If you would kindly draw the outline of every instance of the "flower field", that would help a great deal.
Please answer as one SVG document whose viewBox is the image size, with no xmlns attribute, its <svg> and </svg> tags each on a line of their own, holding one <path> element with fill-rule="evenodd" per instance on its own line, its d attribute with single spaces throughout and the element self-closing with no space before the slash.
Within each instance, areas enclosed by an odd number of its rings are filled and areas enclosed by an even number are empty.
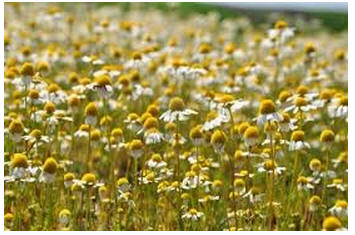
<svg viewBox="0 0 355 235">
<path fill-rule="evenodd" d="M 132 4 L 129 9 L 116 4 L 105 6 L 83 3 L 48 4 L 44 3 L 5 3 L 4 126 L 4 218 L 5 230 L 76 230 L 80 231 L 173 230 L 262 231 L 279 230 L 348 230 L 348 91 L 347 32 L 330 33 L 324 26 L 286 15 L 268 18 L 262 25 L 256 25 L 246 16 L 222 18 L 218 13 L 179 15 L 174 4 L 163 10 Z"/>
</svg>

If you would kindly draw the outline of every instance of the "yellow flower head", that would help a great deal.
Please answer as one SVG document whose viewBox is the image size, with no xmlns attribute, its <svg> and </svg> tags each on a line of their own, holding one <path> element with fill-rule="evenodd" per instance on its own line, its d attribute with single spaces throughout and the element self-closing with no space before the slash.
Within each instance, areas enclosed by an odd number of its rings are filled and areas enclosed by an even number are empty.
<svg viewBox="0 0 355 235">
<path fill-rule="evenodd" d="M 45 110 L 47 114 L 51 114 L 55 112 L 54 111 L 56 110 L 56 107 L 54 103 L 50 101 L 47 101 L 44 107 L 44 111 Z"/>
<path fill-rule="evenodd" d="M 269 99 L 264 99 L 266 100 L 262 100 L 260 106 L 259 105 L 259 110 L 260 114 L 267 114 L 274 113 L 276 111 L 276 107 L 273 101 Z"/>
<path fill-rule="evenodd" d="M 291 93 L 289 91 L 285 90 L 281 91 L 278 98 L 281 102 L 285 102 L 290 96 L 291 98 Z"/>
<path fill-rule="evenodd" d="M 55 83 L 51 83 L 47 88 L 47 91 L 50 93 L 54 93 L 60 90 L 60 89 L 59 85 Z"/>
<path fill-rule="evenodd" d="M 102 75 L 95 78 L 95 80 L 96 84 L 101 87 L 103 87 L 107 85 L 111 85 L 111 80 L 109 76 L 107 75 Z"/>
<path fill-rule="evenodd" d="M 4 216 L 4 222 L 7 223 L 11 223 L 13 221 L 14 217 L 14 215 L 13 214 L 8 212 L 8 214 L 7 212 Z"/>
<path fill-rule="evenodd" d="M 80 100 L 78 96 L 74 94 L 72 96 L 71 94 L 68 98 L 68 106 L 73 107 L 71 108 L 75 107 L 78 107 L 80 103 Z"/>
<path fill-rule="evenodd" d="M 316 158 L 314 158 L 310 161 L 309 166 L 312 171 L 320 171 L 321 169 L 321 167 L 322 165 L 320 160 Z"/>
<path fill-rule="evenodd" d="M 334 133 L 332 130 L 326 129 L 327 130 L 323 130 L 320 136 L 320 141 L 323 143 L 329 143 L 333 142 L 335 138 L 335 134 Z"/>
<path fill-rule="evenodd" d="M 27 168 L 28 166 L 27 156 L 25 154 L 19 153 L 15 153 L 12 158 L 10 164 L 11 167 L 14 168 Z"/>
<path fill-rule="evenodd" d="M 274 24 L 274 28 L 277 29 L 283 29 L 287 27 L 288 27 L 288 23 L 286 21 L 280 20 L 278 21 Z"/>
<path fill-rule="evenodd" d="M 36 65 L 37 71 L 44 72 L 48 71 L 49 70 L 49 66 L 48 62 L 44 61 L 38 61 Z"/>
<path fill-rule="evenodd" d="M 96 180 L 96 178 L 95 174 L 91 173 L 85 173 L 82 177 L 81 179 L 84 183 L 88 185 L 92 185 L 95 184 Z"/>
<path fill-rule="evenodd" d="M 247 139 L 255 139 L 259 138 L 259 131 L 257 127 L 253 126 L 249 126 L 245 131 L 244 134 L 244 138 Z"/>
<path fill-rule="evenodd" d="M 295 106 L 299 107 L 306 106 L 308 102 L 307 101 L 305 98 L 301 97 L 297 97 L 294 101 Z"/>
<path fill-rule="evenodd" d="M 171 99 L 169 103 L 169 109 L 173 111 L 181 111 L 185 109 L 185 105 L 183 100 L 182 99 L 178 97 L 175 97 Z"/>
<path fill-rule="evenodd" d="M 272 160 L 269 159 L 264 161 L 264 166 L 265 170 L 269 171 L 274 170 L 277 166 L 276 162 Z"/>
<path fill-rule="evenodd" d="M 19 119 L 13 119 L 10 124 L 9 127 L 9 129 L 10 133 L 14 134 L 17 133 L 22 134 L 24 130 L 24 126 L 21 120 Z"/>
<path fill-rule="evenodd" d="M 216 145 L 216 144 L 220 144 L 224 145 L 225 141 L 226 143 L 227 137 L 223 131 L 219 130 L 215 130 L 212 135 L 211 138 L 211 144 Z"/>
<path fill-rule="evenodd" d="M 55 174 L 57 170 L 58 166 L 58 164 L 56 160 L 52 157 L 51 157 L 47 159 L 46 160 L 43 166 L 43 171 L 49 174 Z"/>
<path fill-rule="evenodd" d="M 123 132 L 122 129 L 118 128 L 114 128 L 111 132 L 111 136 L 112 136 L 116 138 L 122 137 L 123 136 Z"/>
<path fill-rule="evenodd" d="M 85 115 L 88 116 L 97 116 L 98 114 L 98 109 L 95 103 L 94 102 L 90 102 L 85 108 Z"/>
<path fill-rule="evenodd" d="M 69 172 L 65 174 L 64 177 L 64 181 L 71 181 L 75 179 L 75 175 L 73 173 Z"/>
<path fill-rule="evenodd" d="M 30 98 L 35 100 L 39 98 L 39 91 L 34 89 L 31 89 L 28 94 L 28 95 Z"/>
<path fill-rule="evenodd" d="M 143 125 L 146 130 L 147 128 L 147 130 L 151 128 L 158 128 L 158 126 L 159 124 L 157 119 L 153 117 L 150 117 L 146 119 Z"/>
<path fill-rule="evenodd" d="M 41 131 L 39 129 L 35 129 L 31 131 L 30 136 L 36 138 L 38 141 L 42 135 Z"/>
<path fill-rule="evenodd" d="M 348 96 L 342 96 L 339 100 L 339 105 L 344 106 L 348 106 Z"/>
<path fill-rule="evenodd" d="M 345 209 L 348 208 L 348 204 L 347 201 L 343 200 L 337 200 L 335 204 L 336 207 L 343 208 Z"/>
<path fill-rule="evenodd" d="M 111 116 L 107 115 L 105 116 L 100 119 L 100 126 L 109 126 L 111 124 L 113 120 L 112 120 Z"/>
<path fill-rule="evenodd" d="M 326 231 L 334 231 L 341 228 L 342 226 L 342 225 L 339 219 L 333 216 L 328 216 L 330 217 L 326 217 L 323 221 L 323 229 Z"/>
<path fill-rule="evenodd" d="M 321 203 L 321 198 L 319 196 L 315 195 L 314 195 L 310 198 L 309 202 L 312 204 L 320 205 Z"/>
<path fill-rule="evenodd" d="M 22 66 L 20 70 L 20 74 L 24 76 L 33 76 L 35 73 L 34 67 L 31 63 L 25 62 Z"/>
<path fill-rule="evenodd" d="M 201 130 L 201 126 L 197 126 L 193 128 L 192 128 L 189 134 L 190 138 L 193 139 L 199 139 L 203 138 L 203 134 Z"/>
<path fill-rule="evenodd" d="M 248 122 L 243 122 L 239 124 L 238 127 L 238 133 L 241 135 L 245 134 L 244 133 L 250 125 Z"/>
<path fill-rule="evenodd" d="M 235 186 L 233 187 L 240 188 L 244 188 L 245 186 L 245 181 L 242 179 L 235 179 L 233 185 Z"/>
<path fill-rule="evenodd" d="M 132 140 L 129 144 L 129 149 L 132 151 L 136 150 L 140 150 L 142 149 L 144 145 L 142 141 L 138 139 L 136 139 Z"/>
<path fill-rule="evenodd" d="M 119 186 L 126 185 L 124 184 L 129 184 L 129 182 L 127 178 L 123 177 L 121 178 L 116 181 L 116 185 Z"/>
<path fill-rule="evenodd" d="M 153 117 L 157 117 L 159 113 L 159 109 L 156 105 L 152 104 L 148 106 L 146 111 L 152 115 Z"/>
<path fill-rule="evenodd" d="M 295 130 L 297 131 L 293 131 L 291 136 L 291 140 L 296 142 L 299 141 L 304 141 L 304 132 L 301 130 Z"/>
</svg>

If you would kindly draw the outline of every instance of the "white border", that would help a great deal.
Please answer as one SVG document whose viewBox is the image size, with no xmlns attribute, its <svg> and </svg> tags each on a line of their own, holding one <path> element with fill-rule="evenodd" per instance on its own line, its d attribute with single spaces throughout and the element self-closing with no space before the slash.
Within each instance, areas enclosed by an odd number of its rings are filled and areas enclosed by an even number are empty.
<svg viewBox="0 0 355 235">
<path fill-rule="evenodd" d="M 349 168 L 349 192 L 349 202 L 348 231 L 354 232 L 354 225 L 350 222 L 355 221 L 354 218 L 355 206 L 351 196 L 351 195 L 355 195 L 354 190 L 354 179 L 352 179 L 354 168 L 355 146 L 350 143 L 349 148 L 350 161 Z M 0 152 L 1 151 L 0 157 L 1 171 L 1 205 L 0 203 L 1 217 L 0 230 L 4 232 L 4 183 L 3 179 L 4 175 L 4 139 L 2 134 Z M 348 93 L 350 100 L 355 101 L 355 73 L 354 69 L 355 63 L 355 56 L 352 56 L 352 53 L 348 53 L 349 62 L 348 71 Z M 349 17 L 348 22 L 355 22 L 355 5 L 354 1 L 325 1 L 313 0 L 314 3 L 335 2 L 348 2 L 348 15 Z M 4 109 L 4 84 L 2 80 L 0 83 L 1 88 L 0 93 L 1 104 L 0 109 L 1 120 L 0 125 L 1 131 L 3 134 L 4 128 L 4 123 L 3 119 Z M 355 141 L 355 129 L 354 122 L 351 117 L 355 117 L 354 110 L 350 108 L 349 113 L 349 140 Z M 348 51 L 351 51 L 355 53 L 355 45 L 353 41 L 355 38 L 353 25 L 349 23 L 348 34 Z M 1 1 L 1 31 L 1 35 L 4 35 L 4 1 Z M 1 42 L 1 65 L 2 67 L 1 74 L 4 70 L 4 44 Z M 206 232 L 176 231 L 172 231 L 169 233 L 190 233 L 204 233 Z M 267 231 L 263 232 L 237 232 L 242 234 L 251 233 L 258 233 L 262 234 L 274 232 L 276 231 Z M 322 233 L 319 231 L 315 232 L 311 231 L 305 231 L 304 233 L 312 234 L 315 233 Z M 152 234 L 157 232 L 147 231 L 141 231 L 137 233 L 148 233 Z M 39 233 L 34 231 L 26 231 L 26 234 L 34 234 Z M 207 231 L 208 233 L 213 234 L 219 233 L 222 231 Z M 279 1 L 251 1 L 254 2 L 281 2 Z M 20 2 L 49 2 L 47 1 L 25 1 Z M 108 0 L 102 2 L 124 2 L 122 1 L 112 1 Z M 286 232 L 280 231 L 277 233 L 298 233 L 296 232 Z M 132 232 L 128 231 L 120 232 L 121 233 L 127 234 Z M 50 233 L 60 233 L 60 231 L 51 231 Z M 77 233 L 80 231 L 71 231 L 67 233 Z M 84 2 L 99 2 L 97 1 L 88 0 Z M 224 0 L 223 2 L 236 2 L 234 1 Z M 94 233 L 94 231 L 88 231 L 84 233 Z M 73 2 L 71 1 L 55 1 L 58 2 Z M 185 2 L 200 2 L 198 1 L 183 1 Z M 8 233 L 22 233 L 13 231 L 12 231 Z M 158 1 L 144 1 L 147 2 L 160 2 Z M 218 2 L 217 1 L 210 1 L 203 1 L 206 2 Z M 291 1 L 294 2 L 306 2 L 304 1 Z M 249 1 L 237 1 L 240 2 L 251 2 Z M 8 2 L 17 2 L 15 1 L 5 1 Z M 140 2 L 138 1 L 128 1 L 131 2 Z M 116 232 L 114 231 L 106 231 L 109 232 Z M 165 233 L 163 231 L 158 233 Z M 178 2 L 183 2 L 181 1 L 175 1 Z M 3 74 L 2 79 L 3 81 Z M 44 232 L 48 231 L 41 231 Z"/>
</svg>

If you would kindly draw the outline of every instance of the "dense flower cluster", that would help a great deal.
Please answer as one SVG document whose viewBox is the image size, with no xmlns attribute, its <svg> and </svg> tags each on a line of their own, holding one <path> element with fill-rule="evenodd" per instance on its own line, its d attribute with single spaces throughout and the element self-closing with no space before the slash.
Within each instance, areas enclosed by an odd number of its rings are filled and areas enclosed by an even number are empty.
<svg viewBox="0 0 355 235">
<path fill-rule="evenodd" d="M 295 28 L 292 21 L 277 20 L 270 23 L 266 30 L 253 26 L 246 17 L 220 20 L 217 14 L 194 15 L 181 19 L 173 10 L 166 15 L 163 11 L 133 7 L 128 11 L 116 6 L 99 8 L 94 4 L 79 3 L 63 5 L 13 3 L 5 5 L 5 68 L 4 75 L 5 97 L 4 132 L 5 152 L 5 227 L 9 230 L 343 230 L 347 228 L 348 157 L 347 34 L 329 34 L 321 27 L 315 35 L 302 34 L 302 29 Z"/>
</svg>

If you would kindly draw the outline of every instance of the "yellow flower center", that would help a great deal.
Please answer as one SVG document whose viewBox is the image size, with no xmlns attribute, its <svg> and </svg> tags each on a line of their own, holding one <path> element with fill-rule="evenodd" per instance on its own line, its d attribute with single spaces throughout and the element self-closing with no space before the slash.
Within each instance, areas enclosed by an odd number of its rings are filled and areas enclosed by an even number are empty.
<svg viewBox="0 0 355 235">
<path fill-rule="evenodd" d="M 93 102 L 91 102 L 86 106 L 85 111 L 85 115 L 88 116 L 97 116 L 98 114 L 98 110 L 96 104 Z"/>
<path fill-rule="evenodd" d="M 95 82 L 96 82 L 98 86 L 102 87 L 107 85 L 111 85 L 111 81 L 109 76 L 105 75 L 100 75 L 102 76 L 99 76 L 95 78 Z"/>
<path fill-rule="evenodd" d="M 276 107 L 273 101 L 269 99 L 268 99 L 261 101 L 261 103 L 259 109 L 260 114 L 267 114 L 274 113 L 276 109 Z"/>
<path fill-rule="evenodd" d="M 47 114 L 52 114 L 55 110 L 56 109 L 55 104 L 49 101 L 45 104 L 44 109 L 45 110 Z"/>
<path fill-rule="evenodd" d="M 35 73 L 33 65 L 31 63 L 25 62 L 22 66 L 20 70 L 20 74 L 24 76 L 33 76 Z"/>
<path fill-rule="evenodd" d="M 280 20 L 276 22 L 274 26 L 275 29 L 283 29 L 287 27 L 288 25 L 288 23 L 282 20 Z"/>
<path fill-rule="evenodd" d="M 121 178 L 116 181 L 116 185 L 119 186 L 126 184 L 128 184 L 129 183 L 127 178 L 123 177 L 124 178 Z"/>
<path fill-rule="evenodd" d="M 335 137 L 335 135 L 333 131 L 329 130 L 323 130 L 320 136 L 320 141 L 324 143 L 329 143 L 334 141 Z"/>
<path fill-rule="evenodd" d="M 254 126 L 250 126 L 245 130 L 244 134 L 244 138 L 249 139 L 255 139 L 259 137 L 259 133 L 258 129 Z"/>
<path fill-rule="evenodd" d="M 141 140 L 137 139 L 134 139 L 129 145 L 130 150 L 141 150 L 143 147 L 144 146 Z"/>
<path fill-rule="evenodd" d="M 15 153 L 12 158 L 10 164 L 11 167 L 14 168 L 19 167 L 23 168 L 27 168 L 28 167 L 27 156 L 25 154 L 19 153 Z"/>
<path fill-rule="evenodd" d="M 59 88 L 58 84 L 54 83 L 50 84 L 47 88 L 48 92 L 50 93 L 54 93 L 58 91 L 59 91 L 60 88 Z"/>
<path fill-rule="evenodd" d="M 17 133 L 22 133 L 24 129 L 24 126 L 21 120 L 19 119 L 15 119 L 10 123 L 9 130 L 12 134 Z"/>
<path fill-rule="evenodd" d="M 185 109 L 185 105 L 183 100 L 182 99 L 178 97 L 175 97 L 171 99 L 169 105 L 169 109 L 173 111 L 181 111 Z"/>
<path fill-rule="evenodd" d="M 96 176 L 94 174 L 90 173 L 85 173 L 81 179 L 83 181 L 88 184 L 90 183 L 91 184 L 95 183 L 96 179 Z"/>
<path fill-rule="evenodd" d="M 303 96 L 309 92 L 309 91 L 308 87 L 307 87 L 303 85 L 302 85 L 298 87 L 296 92 L 301 96 Z"/>
<path fill-rule="evenodd" d="M 312 205 L 313 204 L 319 205 L 321 202 L 321 198 L 319 196 L 315 195 L 311 197 L 309 201 Z"/>
<path fill-rule="evenodd" d="M 47 159 L 46 160 L 43 166 L 43 171 L 45 171 L 47 173 L 52 174 L 56 173 L 58 165 L 56 161 L 53 157 L 51 157 Z"/>
<path fill-rule="evenodd" d="M 294 104 L 298 107 L 306 106 L 307 104 L 307 100 L 302 97 L 297 97 L 294 102 Z"/>
<path fill-rule="evenodd" d="M 157 119 L 153 117 L 150 117 L 146 119 L 144 123 L 144 128 L 147 129 L 154 128 L 158 128 L 158 121 Z"/>
<path fill-rule="evenodd" d="M 293 132 L 291 136 L 291 140 L 296 142 L 299 141 L 303 141 L 304 139 L 304 132 L 301 130 L 297 130 Z"/>
<path fill-rule="evenodd" d="M 203 135 L 201 131 L 201 127 L 199 126 L 197 126 L 193 128 L 190 132 L 190 138 L 193 139 L 198 139 L 203 138 Z"/>
<path fill-rule="evenodd" d="M 348 208 L 348 203 L 344 200 L 337 200 L 336 203 L 336 207 L 344 208 L 344 209 Z"/>
<path fill-rule="evenodd" d="M 64 176 L 64 181 L 71 181 L 75 178 L 74 174 L 69 172 L 70 173 L 66 173 Z"/>
<path fill-rule="evenodd" d="M 219 130 L 217 130 L 213 132 L 211 139 L 211 143 L 214 144 L 224 144 L 226 140 L 227 137 L 226 136 L 223 131 Z"/>
<path fill-rule="evenodd" d="M 323 229 L 327 231 L 334 231 L 340 228 L 341 228 L 342 225 L 339 219 L 333 216 L 328 216 L 330 217 L 325 218 L 323 222 Z"/>
</svg>

